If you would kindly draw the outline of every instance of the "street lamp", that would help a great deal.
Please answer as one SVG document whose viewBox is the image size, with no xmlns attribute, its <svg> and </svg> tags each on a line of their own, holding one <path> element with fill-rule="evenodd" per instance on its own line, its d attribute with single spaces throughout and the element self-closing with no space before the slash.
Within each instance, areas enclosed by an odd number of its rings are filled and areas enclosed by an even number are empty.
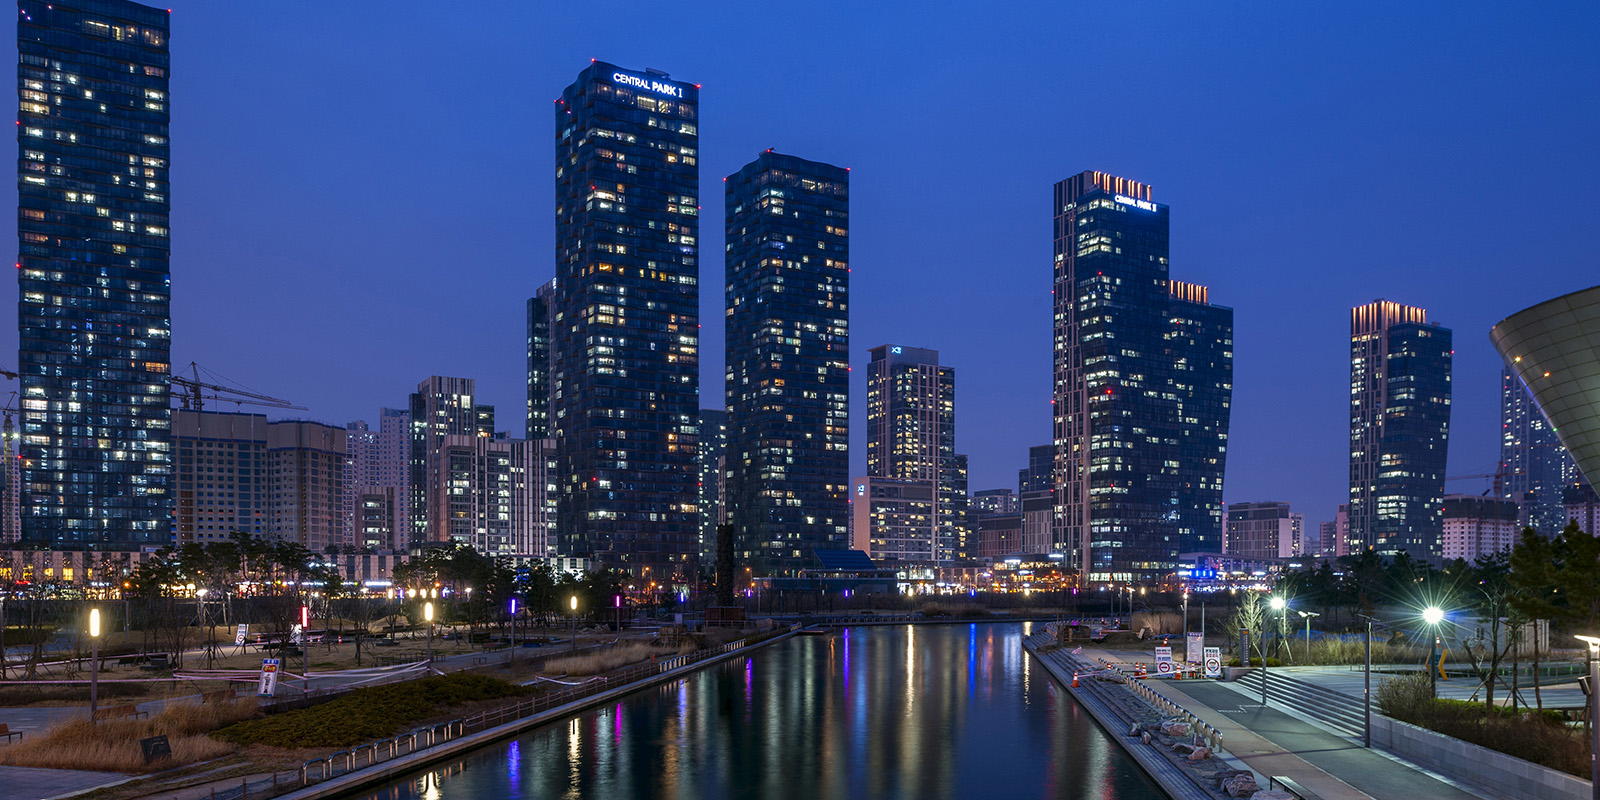
<svg viewBox="0 0 1600 800">
<path fill-rule="evenodd" d="M 1437 698 L 1437 671 L 1434 664 L 1436 659 L 1441 662 L 1439 666 L 1442 667 L 1442 657 L 1438 627 L 1444 616 L 1443 610 L 1436 606 L 1429 606 L 1422 611 L 1423 621 L 1431 627 L 1434 635 L 1430 649 L 1430 655 L 1427 667 L 1430 677 L 1432 696 Z"/>
<path fill-rule="evenodd" d="M 96 721 L 98 702 L 98 675 L 99 667 L 98 644 L 101 633 L 101 625 L 100 612 L 98 608 L 92 608 L 89 613 L 89 632 L 91 639 L 91 660 L 92 664 L 90 701 L 91 725 Z"/>
<path fill-rule="evenodd" d="M 431 663 L 433 660 L 433 650 L 432 646 L 434 611 L 434 604 L 430 601 L 424 603 L 424 615 L 427 626 L 427 661 L 431 668 Z"/>
<path fill-rule="evenodd" d="M 516 645 L 515 636 L 516 632 L 518 603 L 516 597 L 511 597 L 510 602 L 511 628 L 510 633 L 510 645 L 511 649 L 508 659 L 509 662 L 514 668 L 516 651 Z"/>
<path fill-rule="evenodd" d="M 1580 635 L 1574 637 L 1588 644 L 1589 715 L 1591 720 L 1600 720 L 1600 683 L 1600 637 Z M 1593 799 L 1600 800 L 1600 724 L 1591 724 L 1591 776 Z"/>
<path fill-rule="evenodd" d="M 300 647 L 302 651 L 302 670 L 304 678 L 304 694 L 309 694 L 311 680 L 309 674 L 309 605 L 303 605 L 301 609 L 301 626 Z"/>
<path fill-rule="evenodd" d="M 1296 609 L 1296 613 L 1302 617 L 1305 623 L 1305 632 L 1306 654 L 1308 666 L 1310 663 L 1311 658 L 1310 649 L 1310 645 L 1309 628 L 1311 617 L 1320 616 L 1320 613 L 1304 611 Z"/>
<path fill-rule="evenodd" d="M 570 599 L 570 606 L 572 613 L 572 625 L 571 648 L 574 653 L 576 650 L 576 631 L 578 600 L 575 594 Z"/>
<path fill-rule="evenodd" d="M 1275 596 L 1270 599 L 1269 604 L 1271 608 L 1280 612 L 1280 645 L 1282 641 L 1282 620 L 1285 615 L 1286 602 L 1282 596 Z M 1267 704 L 1267 696 L 1268 690 L 1267 686 L 1268 666 L 1266 651 L 1263 645 L 1262 680 L 1262 704 L 1264 708 Z"/>
</svg>

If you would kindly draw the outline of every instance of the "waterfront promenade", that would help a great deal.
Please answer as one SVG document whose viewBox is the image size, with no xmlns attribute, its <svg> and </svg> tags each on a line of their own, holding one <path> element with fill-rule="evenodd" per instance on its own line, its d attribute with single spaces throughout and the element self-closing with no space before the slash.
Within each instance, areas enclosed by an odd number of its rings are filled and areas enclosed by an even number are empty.
<svg viewBox="0 0 1600 800">
<path fill-rule="evenodd" d="M 1234 683 L 1203 679 L 1190 681 L 1150 680 L 1152 687 L 1221 731 L 1225 750 L 1255 772 L 1264 788 L 1270 776 L 1284 775 L 1327 800 L 1475 800 L 1499 800 L 1493 796 L 1378 750 L 1363 747 L 1359 741 L 1344 737 L 1305 719 L 1271 707 L 1262 707 L 1259 695 Z M 1080 657 L 1091 663 L 1098 658 L 1113 662 L 1152 660 L 1148 655 L 1132 654 L 1127 651 L 1084 648 Z M 1348 683 L 1345 669 L 1328 669 L 1342 686 Z M 1295 678 L 1316 681 L 1319 675 L 1296 670 Z M 1355 687 L 1359 690 L 1362 673 L 1354 671 Z"/>
</svg>

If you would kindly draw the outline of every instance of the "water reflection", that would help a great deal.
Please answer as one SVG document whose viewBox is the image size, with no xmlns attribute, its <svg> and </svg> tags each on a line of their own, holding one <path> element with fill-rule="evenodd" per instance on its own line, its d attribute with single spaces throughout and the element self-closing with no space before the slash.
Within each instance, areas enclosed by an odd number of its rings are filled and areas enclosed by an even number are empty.
<svg viewBox="0 0 1600 800">
<path fill-rule="evenodd" d="M 1035 673 L 1021 645 L 1022 624 L 990 624 L 857 628 L 835 637 L 799 637 L 546 727 L 362 796 L 395 800 L 462 800 L 466 798 L 791 798 L 846 797 L 899 798 L 1038 797 L 1076 798 L 1157 797 L 1162 796 L 1080 708 L 1042 672 Z"/>
</svg>

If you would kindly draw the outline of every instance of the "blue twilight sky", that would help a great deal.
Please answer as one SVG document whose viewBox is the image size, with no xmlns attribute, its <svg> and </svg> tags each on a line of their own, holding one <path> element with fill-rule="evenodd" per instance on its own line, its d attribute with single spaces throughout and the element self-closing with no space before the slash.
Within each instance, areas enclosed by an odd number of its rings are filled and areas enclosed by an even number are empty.
<svg viewBox="0 0 1600 800">
<path fill-rule="evenodd" d="M 1499 362 L 1486 337 L 1492 323 L 1532 303 L 1600 282 L 1594 227 L 1600 178 L 1600 8 L 1592 3 L 1162 3 L 1156 2 L 872 3 L 240 2 L 173 0 L 173 363 L 199 362 L 248 386 L 310 407 L 305 416 L 335 423 L 374 418 L 432 373 L 474 378 L 508 430 L 522 429 L 525 298 L 553 274 L 553 99 L 593 57 L 702 84 L 702 406 L 722 407 L 722 178 L 768 147 L 852 168 L 852 473 L 862 474 L 866 349 L 888 342 L 935 348 L 958 373 L 958 449 L 971 455 L 971 488 L 1013 487 L 1028 446 L 1050 440 L 1051 184 L 1091 168 L 1154 184 L 1155 199 L 1172 207 L 1172 276 L 1205 284 L 1236 313 L 1236 386 L 1226 486 L 1228 500 L 1290 500 L 1311 522 L 1330 519 L 1347 486 L 1348 308 L 1381 297 L 1422 306 L 1456 334 L 1451 474 L 1492 472 L 1497 459 Z M 0 364 L 14 366 L 15 324 L 0 324 Z M 1477 493 L 1484 480 L 1450 484 Z"/>
</svg>

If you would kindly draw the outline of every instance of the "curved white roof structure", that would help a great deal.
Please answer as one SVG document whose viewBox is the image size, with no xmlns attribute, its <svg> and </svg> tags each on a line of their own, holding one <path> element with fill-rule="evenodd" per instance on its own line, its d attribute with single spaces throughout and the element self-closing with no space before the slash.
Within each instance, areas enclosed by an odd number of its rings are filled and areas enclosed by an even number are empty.
<svg viewBox="0 0 1600 800">
<path fill-rule="evenodd" d="M 1510 368 L 1523 380 L 1555 430 L 1562 444 L 1569 450 L 1589 483 L 1600 486 L 1600 285 L 1549 300 L 1512 315 L 1493 326 L 1489 337 Z"/>
</svg>

